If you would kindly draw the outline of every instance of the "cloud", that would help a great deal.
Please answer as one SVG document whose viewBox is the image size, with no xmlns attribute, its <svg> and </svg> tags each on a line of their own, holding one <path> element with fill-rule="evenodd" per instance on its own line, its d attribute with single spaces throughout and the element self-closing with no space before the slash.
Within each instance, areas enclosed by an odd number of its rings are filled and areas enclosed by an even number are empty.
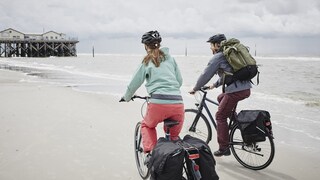
<svg viewBox="0 0 320 180">
<path fill-rule="evenodd" d="M 214 33 L 224 33 L 229 36 L 241 38 L 262 38 L 267 39 L 304 37 L 309 40 L 320 36 L 320 25 L 318 21 L 320 18 L 320 2 L 317 0 L 241 0 L 232 0 L 228 1 L 218 0 L 204 0 L 200 1 L 182 0 L 137 0 L 133 1 L 123 0 L 50 0 L 46 1 L 38 0 L 2 0 L 0 3 L 0 14 L 1 20 L 0 29 L 11 27 L 23 32 L 36 33 L 52 30 L 65 33 L 70 36 L 77 36 L 81 39 L 85 40 L 112 39 L 134 39 L 149 30 L 156 29 L 165 36 L 182 41 L 194 39 L 196 41 L 199 39 L 206 39 Z"/>
</svg>

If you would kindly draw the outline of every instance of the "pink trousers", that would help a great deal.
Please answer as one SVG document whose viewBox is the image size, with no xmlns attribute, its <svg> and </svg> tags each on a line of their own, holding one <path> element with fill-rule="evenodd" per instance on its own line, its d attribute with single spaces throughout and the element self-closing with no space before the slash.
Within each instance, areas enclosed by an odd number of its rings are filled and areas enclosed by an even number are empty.
<svg viewBox="0 0 320 180">
<path fill-rule="evenodd" d="M 184 105 L 182 104 L 157 104 L 149 103 L 145 117 L 142 122 L 141 129 L 144 152 L 148 152 L 152 150 L 156 144 L 157 142 L 157 137 L 156 126 L 163 121 L 168 118 L 178 121 L 179 123 L 180 124 L 176 125 L 170 129 L 171 139 L 174 140 L 178 139 L 180 131 L 181 131 L 184 119 Z M 163 128 L 164 130 L 165 132 L 165 128 Z"/>
</svg>

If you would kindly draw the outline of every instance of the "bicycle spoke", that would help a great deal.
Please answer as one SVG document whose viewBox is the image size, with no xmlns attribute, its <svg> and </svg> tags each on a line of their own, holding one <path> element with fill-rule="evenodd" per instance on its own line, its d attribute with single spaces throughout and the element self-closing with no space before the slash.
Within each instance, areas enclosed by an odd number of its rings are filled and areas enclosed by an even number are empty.
<svg viewBox="0 0 320 180">
<path fill-rule="evenodd" d="M 149 171 L 148 167 L 144 164 L 146 158 L 146 154 L 143 152 L 142 143 L 142 139 L 140 131 L 140 123 L 138 123 L 136 127 L 135 132 L 134 144 L 135 152 L 136 164 L 140 175 L 143 179 L 147 179 L 149 176 Z"/>
<path fill-rule="evenodd" d="M 265 155 L 261 154 L 260 154 L 254 151 L 248 150 L 243 147 L 242 148 L 234 147 L 234 149 L 241 150 L 245 151 L 246 152 L 250 153 L 264 157 L 263 156 Z"/>
<path fill-rule="evenodd" d="M 211 128 L 209 123 L 205 116 L 202 114 L 199 115 L 197 110 L 195 109 L 188 109 L 186 110 L 185 111 L 185 118 L 182 131 L 180 132 L 180 136 L 183 137 L 186 135 L 190 135 L 194 137 L 196 137 L 205 141 L 208 143 L 211 139 Z"/>
<path fill-rule="evenodd" d="M 256 170 L 260 170 L 267 167 L 272 161 L 274 156 L 274 145 L 273 141 L 271 137 L 266 137 L 266 141 L 249 144 L 246 144 L 243 142 L 240 130 L 236 127 L 233 127 L 233 128 L 230 133 L 230 142 L 231 140 L 230 146 L 234 156 L 240 164 L 250 169 Z"/>
</svg>

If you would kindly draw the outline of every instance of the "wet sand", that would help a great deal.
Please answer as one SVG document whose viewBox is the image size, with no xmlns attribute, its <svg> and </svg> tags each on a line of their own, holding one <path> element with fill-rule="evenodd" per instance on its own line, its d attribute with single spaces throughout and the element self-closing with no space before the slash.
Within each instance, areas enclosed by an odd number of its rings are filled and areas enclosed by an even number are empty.
<svg viewBox="0 0 320 180">
<path fill-rule="evenodd" d="M 139 180 L 140 178 L 137 172 L 133 152 L 133 133 L 136 122 L 140 120 L 140 111 L 141 101 L 136 101 L 129 103 L 118 103 L 118 98 L 111 96 L 86 93 L 74 91 L 71 87 L 57 86 L 46 84 L 26 82 L 20 80 L 27 78 L 22 73 L 5 70 L 0 70 L 0 175 L 0 179 L 7 180 L 48 180 L 53 179 L 64 180 L 79 180 L 126 179 Z M 221 179 L 234 180 L 298 180 L 302 179 L 315 180 L 319 178 L 320 160 L 319 151 L 306 149 L 298 149 L 288 146 L 276 139 L 276 152 L 274 160 L 268 168 L 260 171 L 253 171 L 245 168 L 238 163 L 233 156 L 216 158 L 217 163 L 216 170 Z M 211 142 L 210 146 L 214 151 L 217 146 Z"/>
</svg>

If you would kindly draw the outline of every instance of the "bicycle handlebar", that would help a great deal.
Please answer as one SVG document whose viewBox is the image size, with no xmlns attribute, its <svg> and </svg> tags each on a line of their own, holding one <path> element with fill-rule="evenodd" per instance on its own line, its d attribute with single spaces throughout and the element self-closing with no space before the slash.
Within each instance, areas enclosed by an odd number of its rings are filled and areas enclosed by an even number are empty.
<svg viewBox="0 0 320 180">
<path fill-rule="evenodd" d="M 200 92 L 201 90 L 202 92 L 208 90 L 210 90 L 210 86 L 204 86 L 200 88 Z"/>
<path fill-rule="evenodd" d="M 131 99 L 133 102 L 135 98 L 136 99 L 142 99 L 147 100 L 151 98 L 148 96 L 144 96 L 134 95 Z M 200 88 L 200 92 L 201 91 L 205 93 L 205 91 L 210 90 L 210 86 L 204 86 Z M 119 103 L 120 102 L 124 102 L 125 100 L 124 99 L 120 99 Z"/>
<path fill-rule="evenodd" d="M 142 96 L 134 95 L 131 99 L 131 101 L 135 101 L 133 100 L 137 98 L 139 99 L 142 99 L 147 100 L 151 97 L 147 96 Z M 126 101 L 122 98 L 118 101 L 120 102 L 124 102 Z"/>
<path fill-rule="evenodd" d="M 143 99 L 146 100 L 150 98 L 149 96 L 142 96 L 134 95 L 131 99 L 132 101 L 137 98 L 139 99 Z"/>
</svg>

